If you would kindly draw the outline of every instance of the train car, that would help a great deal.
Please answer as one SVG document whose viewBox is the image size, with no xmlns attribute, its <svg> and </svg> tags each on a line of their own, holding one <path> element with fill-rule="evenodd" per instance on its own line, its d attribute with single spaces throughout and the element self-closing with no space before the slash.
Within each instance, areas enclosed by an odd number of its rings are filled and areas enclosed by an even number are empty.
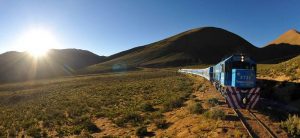
<svg viewBox="0 0 300 138">
<path fill-rule="evenodd" d="M 259 94 L 260 88 L 256 86 L 256 65 L 255 61 L 251 59 L 251 58 L 241 54 L 242 55 L 233 55 L 220 62 L 214 66 L 209 67 L 205 69 L 182 69 L 183 72 L 198 75 L 203 77 L 211 81 L 218 91 L 224 96 L 229 107 L 236 108 L 244 108 L 249 109 L 254 108 L 258 101 L 260 96 Z"/>
<path fill-rule="evenodd" d="M 200 76 L 206 78 L 207 80 L 211 80 L 212 78 L 213 71 L 212 68 L 214 67 L 207 67 L 209 68 L 201 69 L 182 69 L 178 70 L 178 72 L 191 74 Z"/>
</svg>

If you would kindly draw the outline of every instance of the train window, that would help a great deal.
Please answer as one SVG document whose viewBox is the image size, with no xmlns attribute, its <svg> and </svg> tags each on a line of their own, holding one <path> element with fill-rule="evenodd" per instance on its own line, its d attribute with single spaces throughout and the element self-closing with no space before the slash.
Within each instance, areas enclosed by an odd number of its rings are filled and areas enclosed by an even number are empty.
<svg viewBox="0 0 300 138">
<path fill-rule="evenodd" d="M 232 68 L 235 69 L 251 69 L 255 70 L 255 65 L 245 62 L 235 61 L 237 62 L 232 62 Z"/>
</svg>

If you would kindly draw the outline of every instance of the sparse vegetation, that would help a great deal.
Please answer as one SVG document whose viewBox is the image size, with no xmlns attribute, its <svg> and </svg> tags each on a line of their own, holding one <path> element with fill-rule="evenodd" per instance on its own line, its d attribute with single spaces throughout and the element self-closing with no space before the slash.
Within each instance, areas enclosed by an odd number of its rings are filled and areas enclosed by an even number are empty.
<svg viewBox="0 0 300 138">
<path fill-rule="evenodd" d="M 287 131 L 291 136 L 295 137 L 299 137 L 300 135 L 300 118 L 296 115 L 289 115 L 288 119 L 286 121 L 282 122 L 281 123 L 281 127 L 287 130 Z"/>
<path fill-rule="evenodd" d="M 137 136 L 142 137 L 147 135 L 148 134 L 147 127 L 146 126 L 142 126 L 138 128 L 137 127 L 136 134 Z"/>
<path fill-rule="evenodd" d="M 209 100 L 207 101 L 210 106 L 213 107 L 220 104 L 219 103 L 219 102 L 217 98 L 209 98 L 211 99 L 207 99 Z"/>
<path fill-rule="evenodd" d="M 27 130 L 27 135 L 31 136 L 35 138 L 39 138 L 42 137 L 41 133 L 41 129 L 40 128 L 32 127 Z"/>
<path fill-rule="evenodd" d="M 168 126 L 168 124 L 166 120 L 164 119 L 158 119 L 154 121 L 155 125 L 158 129 L 166 129 Z"/>
<path fill-rule="evenodd" d="M 101 128 L 97 127 L 92 118 L 103 117 L 108 118 L 120 126 L 125 127 L 128 125 L 137 127 L 145 125 L 145 121 L 152 122 L 162 117 L 161 110 L 170 110 L 182 106 L 186 98 L 191 95 L 193 82 L 190 79 L 180 74 L 170 71 L 158 70 L 160 71 L 144 70 L 146 71 L 127 72 L 112 74 L 107 74 L 75 77 L 71 77 L 56 79 L 43 80 L 32 82 L 15 83 L 0 85 L 0 133 L 1 137 L 11 136 L 15 136 L 24 129 L 26 135 L 37 137 L 43 135 L 41 133 L 53 131 L 57 133 L 47 133 L 50 138 L 53 134 L 57 134 L 56 137 L 60 137 L 74 135 L 80 135 L 83 130 L 90 134 L 101 131 Z M 159 107 L 158 111 L 152 111 L 152 107 Z"/>
<path fill-rule="evenodd" d="M 226 116 L 224 111 L 217 109 L 211 109 L 205 112 L 204 113 L 203 115 L 207 118 L 212 119 L 223 119 L 221 120 L 225 119 Z"/>
<path fill-rule="evenodd" d="M 115 122 L 118 126 L 122 126 L 121 127 L 126 125 L 126 123 L 129 123 L 135 126 L 137 126 L 142 123 L 144 119 L 143 118 L 142 116 L 137 113 L 128 113 L 123 116 L 117 119 Z"/>
<path fill-rule="evenodd" d="M 142 107 L 140 107 L 142 111 L 147 112 L 151 112 L 155 110 L 152 105 L 148 103 L 145 103 L 140 106 Z"/>
<path fill-rule="evenodd" d="M 181 107 L 183 105 L 184 101 L 185 101 L 183 97 L 172 97 L 166 101 L 163 105 L 163 111 L 169 111 L 175 108 Z"/>
<path fill-rule="evenodd" d="M 189 108 L 190 113 L 196 114 L 200 114 L 204 112 L 204 110 L 200 102 L 196 102 L 192 103 L 190 106 L 189 104 L 188 110 Z"/>
<path fill-rule="evenodd" d="M 262 64 L 258 65 L 258 75 L 260 76 L 267 77 L 271 77 L 275 78 L 280 76 L 283 77 L 288 77 L 288 80 L 286 81 L 294 81 L 299 79 L 300 77 L 300 56 L 298 56 L 294 58 L 278 64 L 270 64 L 272 65 L 266 64 Z"/>
</svg>

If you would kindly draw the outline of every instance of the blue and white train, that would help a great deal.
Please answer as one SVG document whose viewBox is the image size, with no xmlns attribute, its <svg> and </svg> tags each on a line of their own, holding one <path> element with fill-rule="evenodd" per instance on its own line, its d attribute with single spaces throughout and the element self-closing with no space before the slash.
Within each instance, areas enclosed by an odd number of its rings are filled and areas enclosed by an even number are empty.
<svg viewBox="0 0 300 138">
<path fill-rule="evenodd" d="M 242 55 L 233 55 L 213 66 L 203 69 L 180 69 L 179 72 L 192 74 L 201 76 L 212 82 L 218 91 L 224 96 L 229 107 L 236 108 L 244 108 L 249 109 L 254 108 L 258 101 L 260 96 L 260 88 L 256 86 L 256 62 L 249 57 Z"/>
</svg>

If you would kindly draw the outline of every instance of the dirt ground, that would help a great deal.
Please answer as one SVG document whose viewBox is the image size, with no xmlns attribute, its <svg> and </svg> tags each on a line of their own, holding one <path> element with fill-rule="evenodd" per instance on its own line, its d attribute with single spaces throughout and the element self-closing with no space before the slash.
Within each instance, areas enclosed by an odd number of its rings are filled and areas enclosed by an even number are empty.
<svg viewBox="0 0 300 138">
<path fill-rule="evenodd" d="M 220 93 L 214 88 L 210 82 L 200 77 L 188 76 L 195 80 L 195 88 L 197 88 L 187 101 L 186 101 L 184 106 L 169 112 L 164 113 L 164 118 L 168 123 L 168 127 L 165 129 L 158 129 L 154 123 L 150 123 L 147 127 L 148 132 L 152 134 L 148 137 L 187 137 L 191 138 L 195 137 L 234 137 L 238 138 L 243 137 L 249 137 L 245 129 L 242 125 L 238 117 L 234 113 L 232 109 L 228 107 Z M 103 131 L 93 134 L 93 137 L 115 136 L 120 137 L 135 137 L 135 128 L 131 127 L 126 127 L 122 128 L 118 127 L 109 120 L 105 118 L 100 118 L 95 120 L 95 124 Z M 224 111 L 226 115 L 226 118 L 222 120 L 218 119 L 217 120 L 205 118 L 202 114 L 196 114 L 190 113 L 188 106 L 192 104 L 196 101 L 201 102 L 202 106 L 207 110 L 211 108 L 216 108 Z M 269 118 L 258 113 L 258 117 L 264 119 L 261 121 L 266 121 L 268 126 L 269 126 L 277 132 L 274 133 L 280 133 L 280 137 L 287 137 L 286 133 L 280 129 L 278 123 L 274 123 L 268 119 Z M 213 107 L 206 102 L 211 98 L 217 98 L 220 104 Z"/>
<path fill-rule="evenodd" d="M 247 136 L 246 132 L 243 129 L 242 125 L 239 123 L 238 118 L 234 117 L 233 111 L 227 107 L 223 98 L 215 89 L 210 83 L 202 78 L 198 77 L 194 77 L 195 81 L 199 84 L 203 84 L 199 89 L 194 92 L 192 98 L 186 102 L 186 106 L 171 112 L 165 113 L 165 117 L 171 125 L 167 129 L 163 130 L 156 130 L 155 127 L 149 127 L 151 131 L 152 128 L 157 137 L 240 137 Z M 189 105 L 195 101 L 200 101 L 205 109 L 216 108 L 223 110 L 227 115 L 226 120 L 219 120 L 207 119 L 202 115 L 189 113 L 191 112 L 188 109 Z M 215 107 L 211 107 L 206 101 L 211 98 L 217 98 L 221 105 Z"/>
</svg>

